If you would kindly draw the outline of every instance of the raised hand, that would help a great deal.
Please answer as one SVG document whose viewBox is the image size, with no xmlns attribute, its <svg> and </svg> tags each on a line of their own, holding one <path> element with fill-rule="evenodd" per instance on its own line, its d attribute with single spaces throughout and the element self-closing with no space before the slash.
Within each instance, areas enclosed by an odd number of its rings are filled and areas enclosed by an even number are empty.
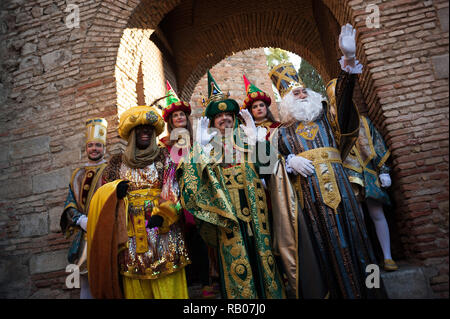
<svg viewBox="0 0 450 319">
<path fill-rule="evenodd" d="M 245 125 L 241 124 L 240 126 L 245 133 L 247 135 L 249 144 L 255 144 L 257 139 L 257 129 L 254 121 L 253 118 L 247 109 L 243 109 L 240 113 L 245 123 Z"/>
<path fill-rule="evenodd" d="M 197 122 L 196 139 L 197 143 L 198 143 L 203 146 L 204 146 L 210 142 L 213 137 L 217 134 L 217 131 L 211 132 L 213 133 L 208 133 L 209 121 L 210 120 L 206 117 L 201 117 Z"/>
<path fill-rule="evenodd" d="M 347 24 L 341 27 L 341 33 L 339 37 L 339 46 L 343 54 L 346 59 L 350 59 L 355 58 L 356 50 L 356 31 L 351 24 Z"/>
</svg>

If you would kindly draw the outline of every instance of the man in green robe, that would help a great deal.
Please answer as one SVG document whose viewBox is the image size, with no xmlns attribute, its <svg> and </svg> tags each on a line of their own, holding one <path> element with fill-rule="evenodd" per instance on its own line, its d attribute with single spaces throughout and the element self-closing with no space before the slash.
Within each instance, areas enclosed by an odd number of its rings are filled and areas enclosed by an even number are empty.
<svg viewBox="0 0 450 319">
<path fill-rule="evenodd" d="M 270 234 L 269 215 L 263 183 L 260 173 L 270 174 L 269 164 L 276 162 L 267 155 L 270 147 L 265 138 L 266 130 L 262 128 L 257 129 L 250 114 L 245 110 L 240 113 L 244 120 L 245 126 L 241 121 L 237 102 L 223 94 L 208 71 L 209 88 L 207 105 L 204 116 L 199 120 L 196 139 L 190 158 L 181 163 L 178 170 L 183 206 L 195 216 L 201 234 L 209 244 L 217 247 L 223 298 L 229 299 L 284 298 L 285 294 L 272 251 L 272 240 Z M 216 132 L 208 133 L 210 119 L 212 128 Z M 264 159 L 264 165 L 257 159 Z"/>
</svg>

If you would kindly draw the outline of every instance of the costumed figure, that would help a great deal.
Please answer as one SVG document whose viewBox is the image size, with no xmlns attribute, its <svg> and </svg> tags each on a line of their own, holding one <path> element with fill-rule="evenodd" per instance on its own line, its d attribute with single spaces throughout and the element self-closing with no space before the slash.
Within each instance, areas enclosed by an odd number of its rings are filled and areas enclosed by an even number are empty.
<svg viewBox="0 0 450 319">
<path fill-rule="evenodd" d="M 103 175 L 104 170 L 107 165 L 103 158 L 105 153 L 106 147 L 107 121 L 103 118 L 95 118 L 86 121 L 86 143 L 85 147 L 88 161 L 85 165 L 74 170 L 70 181 L 68 194 L 64 205 L 64 209 L 60 219 L 60 224 L 62 232 L 68 237 L 72 237 L 73 241 L 68 253 L 68 263 L 75 264 L 80 268 L 80 299 L 92 299 L 89 287 L 87 272 L 87 250 L 86 233 L 88 217 L 87 218 L 90 203 L 95 191 L 104 184 Z"/>
<path fill-rule="evenodd" d="M 92 294 L 96 298 L 159 299 L 188 299 L 188 293 L 184 266 L 190 263 L 179 218 L 182 213 L 179 203 L 179 190 L 173 171 L 175 165 L 171 159 L 167 148 L 160 148 L 155 138 L 163 132 L 165 123 L 154 107 L 144 106 L 136 106 L 127 110 L 120 116 L 119 127 L 119 136 L 128 142 L 125 152 L 111 157 L 105 172 L 107 184 L 98 189 L 91 202 L 87 231 L 89 282 Z"/>
<path fill-rule="evenodd" d="M 357 199 L 360 204 L 364 202 L 366 204 L 370 217 L 374 223 L 377 236 L 379 242 L 384 256 L 384 269 L 388 271 L 393 271 L 399 269 L 391 256 L 389 228 L 383 210 L 383 205 L 391 206 L 391 204 L 388 193 L 383 189 L 391 186 L 390 170 L 386 163 L 390 153 L 381 135 L 367 116 L 360 115 L 360 122 L 359 137 L 344 162 L 344 167 L 348 176 Z M 337 123 L 337 114 L 336 107 L 335 90 L 337 79 L 332 79 L 327 86 L 327 92 L 330 102 L 330 112 L 334 122 Z"/>
<path fill-rule="evenodd" d="M 169 151 L 172 161 L 177 165 L 189 154 L 192 144 L 191 140 L 193 135 L 189 116 L 191 113 L 191 107 L 189 103 L 180 100 L 167 80 L 166 86 L 167 88 L 166 97 L 166 106 L 163 110 L 162 116 L 168 127 L 168 135 L 160 139 L 160 144 Z M 199 234 L 195 224 L 194 217 L 187 210 L 183 209 L 184 217 L 184 230 L 187 246 L 192 263 L 186 268 L 188 281 L 190 283 L 195 275 L 199 275 L 202 286 L 202 298 L 214 298 L 215 296 L 210 280 L 209 271 L 209 249 Z M 175 176 L 175 164 L 170 170 L 170 176 Z"/>
<path fill-rule="evenodd" d="M 270 96 L 258 88 L 248 80 L 244 74 L 243 76 L 247 98 L 244 99 L 242 109 L 248 109 L 253 118 L 257 127 L 264 127 L 267 131 L 266 140 L 271 141 L 276 134 L 276 130 L 280 125 L 281 123 L 276 121 L 269 108 L 271 104 L 271 100 Z M 269 220 L 272 232 L 271 235 L 273 238 L 273 227 L 272 208 L 270 196 L 264 178 L 263 182 L 265 190 L 269 214 Z M 283 275 L 283 265 L 279 259 L 279 255 L 277 252 L 275 255 L 278 266 L 283 277 L 283 281 L 286 282 L 286 279 Z"/>
<path fill-rule="evenodd" d="M 201 235 L 209 245 L 218 247 L 219 269 L 223 297 L 227 299 L 284 298 L 284 290 L 271 248 L 272 243 L 265 194 L 260 174 L 264 165 L 270 165 L 270 159 L 267 155 L 267 161 L 254 160 L 258 149 L 266 155 L 270 144 L 264 139 L 267 133 L 263 127 L 257 129 L 251 116 L 246 109 L 241 112 L 245 125 L 238 119 L 239 111 L 238 103 L 223 93 L 208 71 L 208 100 L 204 115 L 198 122 L 196 139 L 190 161 L 182 164 L 179 169 L 183 206 L 191 212 L 197 220 Z M 210 120 L 214 132 L 209 133 L 208 128 Z"/>
<path fill-rule="evenodd" d="M 335 135 L 328 118 L 328 105 L 320 94 L 305 88 L 292 64 L 278 65 L 269 73 L 282 98 L 280 106 L 281 125 L 278 129 L 277 141 L 273 141 L 286 161 L 286 166 L 278 164 L 270 184 L 271 189 L 276 247 L 280 253 L 291 285 L 299 298 L 367 298 L 384 296 L 383 288 L 369 290 L 366 286 L 366 266 L 375 263 L 375 259 L 364 224 L 363 216 L 344 169 L 341 158 L 345 159 L 357 137 L 359 129 L 359 114 L 352 102 L 353 88 L 357 73 L 362 73 L 362 66 L 355 59 L 356 46 L 355 37 L 356 32 L 351 25 L 345 25 L 338 40 L 344 55 L 341 60 L 342 71 L 337 79 L 336 96 L 338 106 L 340 135 Z M 291 182 L 285 177 L 287 172 Z"/>
<path fill-rule="evenodd" d="M 254 120 L 257 127 L 261 126 L 267 129 L 267 134 L 266 139 L 269 140 L 276 128 L 280 126 L 280 122 L 276 121 L 269 108 L 271 104 L 271 100 L 270 96 L 258 88 L 247 79 L 245 75 L 243 75 L 247 97 L 245 99 L 243 103 L 243 108 L 249 110 Z"/>
<path fill-rule="evenodd" d="M 166 147 L 170 154 L 173 162 L 178 165 L 182 158 L 186 156 L 189 152 L 191 147 L 192 133 L 192 128 L 189 120 L 189 116 L 191 113 L 191 107 L 189 103 L 181 100 L 178 97 L 168 81 L 167 81 L 166 86 L 167 90 L 166 95 L 166 107 L 163 108 L 162 117 L 167 124 L 168 131 L 168 135 L 161 138 L 159 143 L 163 146 Z"/>
</svg>

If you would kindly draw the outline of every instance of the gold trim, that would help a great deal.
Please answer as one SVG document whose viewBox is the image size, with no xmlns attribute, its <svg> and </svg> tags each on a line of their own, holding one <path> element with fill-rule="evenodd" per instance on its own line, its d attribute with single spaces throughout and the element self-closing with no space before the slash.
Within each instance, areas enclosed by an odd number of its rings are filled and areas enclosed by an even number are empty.
<svg viewBox="0 0 450 319">
<path fill-rule="evenodd" d="M 186 260 L 186 261 L 180 264 L 169 270 L 161 272 L 155 275 L 142 275 L 134 274 L 129 271 L 123 271 L 119 272 L 124 276 L 130 278 L 143 280 L 147 279 L 158 279 L 178 271 L 182 269 L 186 266 L 192 263 L 191 262 L 190 260 Z"/>
<path fill-rule="evenodd" d="M 98 165 L 100 166 L 97 171 L 97 172 L 94 177 L 91 184 L 90 189 L 87 196 L 88 200 L 89 200 L 86 206 L 86 215 L 87 215 L 89 208 L 90 201 L 92 198 L 94 194 L 97 189 L 96 186 L 100 178 L 102 177 L 103 173 L 107 166 L 107 163 L 105 163 Z"/>
<path fill-rule="evenodd" d="M 73 193 L 74 191 L 73 183 L 76 175 L 79 171 L 81 168 L 82 170 L 81 166 L 80 168 L 76 168 L 73 172 L 70 180 L 70 183 L 69 183 L 72 190 Z"/>
<path fill-rule="evenodd" d="M 363 123 L 364 128 L 371 153 L 365 160 L 363 163 L 364 168 L 366 167 L 371 160 L 375 157 L 376 153 L 374 148 L 373 143 L 370 132 L 370 129 L 368 125 L 367 121 L 363 116 L 361 119 Z"/>
<path fill-rule="evenodd" d="M 341 201 L 341 197 L 332 165 L 332 163 L 342 163 L 339 150 L 328 147 L 324 147 L 322 148 L 318 148 L 303 152 L 297 155 L 308 159 L 312 161 L 314 166 L 316 175 L 318 179 L 320 189 L 324 203 L 335 211 Z"/>
<path fill-rule="evenodd" d="M 363 168 L 361 167 L 356 167 L 347 163 L 344 162 L 343 166 L 348 169 L 349 169 L 358 173 L 362 173 L 363 172 Z"/>
<path fill-rule="evenodd" d="M 348 176 L 350 183 L 357 184 L 363 187 L 364 187 L 364 182 L 361 178 L 354 176 L 350 176 L 349 177 Z"/>
<path fill-rule="evenodd" d="M 297 252 L 299 251 L 298 228 L 298 213 L 299 215 L 298 209 L 298 205 L 295 205 L 295 221 L 294 225 L 295 241 L 295 251 Z M 299 254 L 297 253 L 295 254 L 296 262 L 296 285 L 295 289 L 296 295 L 296 299 L 299 299 L 299 270 L 300 266 L 299 263 Z M 303 200 L 303 193 L 301 193 L 300 195 L 299 193 L 301 200 L 301 204 L 304 205 Z M 301 188 L 301 184 L 297 189 L 298 189 L 302 192 Z"/>
<path fill-rule="evenodd" d="M 378 164 L 377 168 L 380 169 L 385 163 L 390 156 L 390 154 L 391 154 L 389 150 L 387 150 L 387 151 Z"/>
</svg>

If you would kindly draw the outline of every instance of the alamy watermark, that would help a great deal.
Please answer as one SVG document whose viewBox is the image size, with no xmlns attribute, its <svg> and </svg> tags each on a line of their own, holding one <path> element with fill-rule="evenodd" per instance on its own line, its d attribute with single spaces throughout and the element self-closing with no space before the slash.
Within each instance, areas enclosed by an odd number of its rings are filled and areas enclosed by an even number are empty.
<svg viewBox="0 0 450 319">
<path fill-rule="evenodd" d="M 78 265 L 72 264 L 70 264 L 66 266 L 66 273 L 70 273 L 66 278 L 65 283 L 67 288 L 72 289 L 76 288 L 80 288 L 80 270 Z"/>
<path fill-rule="evenodd" d="M 76 28 L 80 28 L 80 11 L 79 6 L 71 3 L 67 3 L 67 8 L 63 11 L 69 14 L 65 17 L 65 24 L 67 28 L 71 29 Z"/>
<path fill-rule="evenodd" d="M 251 163 L 257 163 L 261 165 L 259 170 L 260 174 L 271 174 L 279 157 L 277 135 L 271 138 L 270 144 L 266 141 L 265 136 L 256 140 L 256 137 L 250 138 L 239 128 L 226 128 L 223 136 L 217 128 L 211 127 L 208 132 L 216 132 L 216 134 L 207 145 L 202 145 L 196 141 L 197 137 L 196 130 L 193 134 L 193 146 L 187 141 L 190 141 L 189 132 L 184 128 L 175 128 L 170 135 L 170 140 L 176 142 L 170 151 L 171 158 L 183 158 L 184 162 L 199 164 L 216 164 L 220 163 L 227 164 L 240 164 L 244 162 Z M 272 129 L 268 131 L 269 135 L 277 131 Z"/>
<path fill-rule="evenodd" d="M 365 12 L 370 14 L 366 17 L 366 24 L 367 28 L 373 29 L 376 28 L 376 29 L 380 28 L 380 9 L 378 5 L 374 4 L 369 4 L 366 8 Z"/>
<path fill-rule="evenodd" d="M 380 288 L 380 270 L 378 265 L 374 264 L 368 264 L 366 268 L 366 273 L 368 273 L 367 277 L 366 278 L 365 284 L 368 289 L 379 288 Z"/>
</svg>

